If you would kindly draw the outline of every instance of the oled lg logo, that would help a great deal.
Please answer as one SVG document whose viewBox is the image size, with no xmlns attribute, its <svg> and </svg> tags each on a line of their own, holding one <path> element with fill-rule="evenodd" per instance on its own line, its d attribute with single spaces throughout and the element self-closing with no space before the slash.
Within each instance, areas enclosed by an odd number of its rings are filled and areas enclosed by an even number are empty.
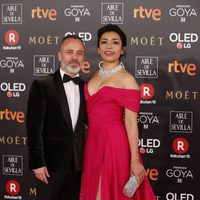
<svg viewBox="0 0 200 200">
<path fill-rule="evenodd" d="M 194 76 L 196 75 L 197 67 L 194 63 L 182 63 L 175 60 L 175 61 L 168 64 L 168 72 L 171 73 L 173 72 L 177 74 L 187 74 L 189 76 Z"/>
<path fill-rule="evenodd" d="M 170 111 L 170 119 L 169 130 L 170 132 L 181 133 L 192 133 L 193 119 L 193 112 L 185 111 Z"/>
<path fill-rule="evenodd" d="M 77 32 L 79 33 L 71 32 L 67 32 L 66 31 L 65 36 L 72 35 L 77 35 L 81 38 L 83 42 L 88 42 L 92 40 L 92 34 L 89 32 Z"/>
<path fill-rule="evenodd" d="M 0 68 L 3 70 L 9 70 L 10 73 L 15 73 L 16 71 L 17 70 L 24 69 L 24 61 L 20 59 L 17 57 L 7 57 L 1 60 L 0 61 Z"/>
<path fill-rule="evenodd" d="M 140 123 L 142 124 L 144 129 L 150 129 L 150 127 L 155 126 L 160 124 L 159 117 L 159 116 L 153 114 L 155 113 L 150 112 L 139 112 L 137 120 L 139 124 Z"/>
<path fill-rule="evenodd" d="M 19 38 L 19 33 L 17 31 L 13 30 L 10 30 L 6 32 L 4 36 L 4 39 L 8 46 L 3 46 L 3 50 L 21 50 L 21 46 L 14 46 L 18 44 L 20 37 Z"/>
<path fill-rule="evenodd" d="M 145 139 L 147 140 L 143 139 L 139 139 L 139 145 L 138 145 L 140 148 L 140 153 L 145 154 L 143 153 L 152 154 L 154 153 L 154 149 L 156 149 L 160 147 L 160 140 L 156 139 Z"/>
<path fill-rule="evenodd" d="M 22 24 L 22 4 L 2 4 L 2 24 Z"/>
<path fill-rule="evenodd" d="M 48 9 L 40 8 L 38 5 L 38 7 L 31 10 L 31 17 L 32 19 L 36 19 L 36 18 L 40 20 L 45 19 L 52 21 L 56 21 L 57 17 L 57 11 L 54 9 Z"/>
<path fill-rule="evenodd" d="M 191 48 L 192 47 L 192 43 L 196 43 L 198 40 L 199 39 L 197 34 L 195 33 L 172 33 L 169 35 L 169 39 L 172 43 L 176 43 L 176 47 L 179 49 L 187 48 Z"/>
<path fill-rule="evenodd" d="M 114 24 L 123 24 L 124 22 L 124 3 L 101 3 L 101 24 L 107 24 L 111 23 Z"/>
<path fill-rule="evenodd" d="M 170 8 L 169 13 L 170 16 L 174 18 L 179 18 L 180 20 L 180 22 L 186 22 L 187 19 L 191 17 L 197 17 L 197 11 L 193 7 L 192 9 L 191 5 L 176 5 L 176 7 Z"/>
<path fill-rule="evenodd" d="M 80 22 L 81 18 L 86 17 L 90 17 L 90 13 L 89 9 L 84 6 L 86 5 L 71 5 L 71 6 L 65 9 L 64 11 L 64 15 L 67 17 L 72 17 L 70 16 L 74 17 L 74 21 L 76 22 Z"/>
<path fill-rule="evenodd" d="M 156 100 L 152 100 L 153 97 L 155 93 L 155 92 L 154 88 L 151 84 L 145 83 L 141 85 L 140 84 L 141 98 L 141 102 L 139 103 L 144 104 L 156 104 Z"/>
<path fill-rule="evenodd" d="M 188 167 L 179 166 L 175 166 L 172 168 L 170 168 L 166 170 L 166 176 L 171 179 L 175 179 L 177 183 L 183 183 L 183 180 L 186 180 L 191 181 L 194 177 L 193 172 L 194 171 L 186 168 Z"/>
<path fill-rule="evenodd" d="M 55 72 L 55 56 L 53 55 L 34 55 L 34 76 L 45 76 L 49 74 L 51 74 Z"/>
<path fill-rule="evenodd" d="M 175 158 L 186 159 L 184 158 L 188 159 L 190 158 L 190 154 L 185 154 L 188 152 L 189 148 L 189 144 L 187 140 L 185 138 L 179 137 L 180 138 L 176 138 L 172 143 L 172 145 L 173 151 L 177 154 L 170 154 L 170 158 Z"/>
<path fill-rule="evenodd" d="M 135 76 L 138 78 L 158 78 L 158 57 L 144 56 L 137 56 L 135 59 Z"/>
<path fill-rule="evenodd" d="M 21 200 L 22 198 L 21 194 L 20 196 L 16 196 L 19 194 L 21 187 L 20 189 L 20 184 L 15 180 L 9 180 L 6 184 L 5 188 L 8 195 L 4 195 L 4 199 L 10 199 L 8 200 L 13 199 L 19 199 Z"/>
<path fill-rule="evenodd" d="M 26 90 L 26 86 L 25 83 L 11 83 L 3 82 L 1 83 L 0 84 L 0 90 L 4 92 L 6 92 L 7 97 L 20 97 L 21 92 L 24 92 Z"/>
<path fill-rule="evenodd" d="M 150 8 L 151 9 L 144 8 L 141 6 L 138 8 L 134 8 L 133 11 L 133 18 L 148 19 L 152 19 L 153 21 L 157 21 L 156 22 L 161 20 L 161 10 L 157 8 L 154 9 Z"/>
<path fill-rule="evenodd" d="M 194 200 L 194 195 L 189 193 L 176 193 L 168 192 L 166 195 L 166 200 Z"/>
</svg>

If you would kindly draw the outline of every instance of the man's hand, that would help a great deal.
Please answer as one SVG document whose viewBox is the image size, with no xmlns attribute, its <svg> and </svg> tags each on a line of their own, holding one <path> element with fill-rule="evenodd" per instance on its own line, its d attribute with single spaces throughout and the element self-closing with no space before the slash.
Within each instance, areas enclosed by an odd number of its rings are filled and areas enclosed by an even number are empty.
<svg viewBox="0 0 200 200">
<path fill-rule="evenodd" d="M 42 168 L 33 169 L 34 174 L 36 178 L 43 182 L 43 183 L 48 184 L 48 179 L 46 179 L 50 177 L 48 171 L 46 167 L 40 167 Z"/>
</svg>

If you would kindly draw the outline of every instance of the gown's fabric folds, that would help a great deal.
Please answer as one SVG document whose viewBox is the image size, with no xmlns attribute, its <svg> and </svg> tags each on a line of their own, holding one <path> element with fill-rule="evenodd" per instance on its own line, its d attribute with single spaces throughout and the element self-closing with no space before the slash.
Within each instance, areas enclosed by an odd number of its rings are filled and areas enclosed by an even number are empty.
<svg viewBox="0 0 200 200">
<path fill-rule="evenodd" d="M 88 130 L 84 156 L 84 163 L 81 187 L 80 200 L 95 200 L 99 184 L 99 180 L 101 177 L 101 200 L 126 200 L 131 199 L 124 196 L 122 190 L 129 177 L 130 165 L 130 150 L 124 122 L 124 108 L 128 109 L 134 112 L 138 112 L 140 103 L 140 90 L 117 88 L 110 86 L 105 86 L 100 89 L 94 94 L 90 96 L 87 83 L 85 86 L 85 94 L 87 103 L 88 119 Z M 146 178 L 137 190 L 132 200 L 155 200 L 155 198 L 147 178 Z"/>
</svg>

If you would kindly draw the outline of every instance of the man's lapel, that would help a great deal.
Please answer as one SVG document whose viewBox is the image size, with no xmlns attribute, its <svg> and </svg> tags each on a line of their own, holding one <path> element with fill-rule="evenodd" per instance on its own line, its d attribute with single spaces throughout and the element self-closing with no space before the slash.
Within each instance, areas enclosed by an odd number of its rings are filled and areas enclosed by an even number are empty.
<svg viewBox="0 0 200 200">
<path fill-rule="evenodd" d="M 72 124 L 69 108 L 68 102 L 65 92 L 62 80 L 61 79 L 60 71 L 58 69 L 56 73 L 55 72 L 54 80 L 57 93 L 62 113 L 67 124 L 70 129 L 73 130 L 72 125 Z"/>
<path fill-rule="evenodd" d="M 81 123 L 83 123 L 82 121 L 82 117 L 84 110 L 83 111 L 84 107 L 84 84 L 82 80 L 79 85 L 80 97 L 80 103 L 78 116 L 77 121 L 75 128 L 75 132 L 74 130 L 75 133 Z"/>
</svg>

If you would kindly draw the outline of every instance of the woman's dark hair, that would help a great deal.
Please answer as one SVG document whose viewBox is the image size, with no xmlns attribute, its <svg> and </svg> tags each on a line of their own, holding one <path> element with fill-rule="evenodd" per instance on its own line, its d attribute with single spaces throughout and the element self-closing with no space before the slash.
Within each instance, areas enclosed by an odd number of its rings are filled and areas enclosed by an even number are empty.
<svg viewBox="0 0 200 200">
<path fill-rule="evenodd" d="M 99 47 L 100 40 L 102 35 L 106 32 L 114 32 L 118 34 L 119 35 L 122 42 L 122 47 L 126 47 L 127 43 L 126 35 L 125 34 L 117 25 L 109 24 L 107 25 L 106 25 L 100 28 L 97 33 L 97 39 L 98 37 L 97 43 L 97 47 Z"/>
</svg>

